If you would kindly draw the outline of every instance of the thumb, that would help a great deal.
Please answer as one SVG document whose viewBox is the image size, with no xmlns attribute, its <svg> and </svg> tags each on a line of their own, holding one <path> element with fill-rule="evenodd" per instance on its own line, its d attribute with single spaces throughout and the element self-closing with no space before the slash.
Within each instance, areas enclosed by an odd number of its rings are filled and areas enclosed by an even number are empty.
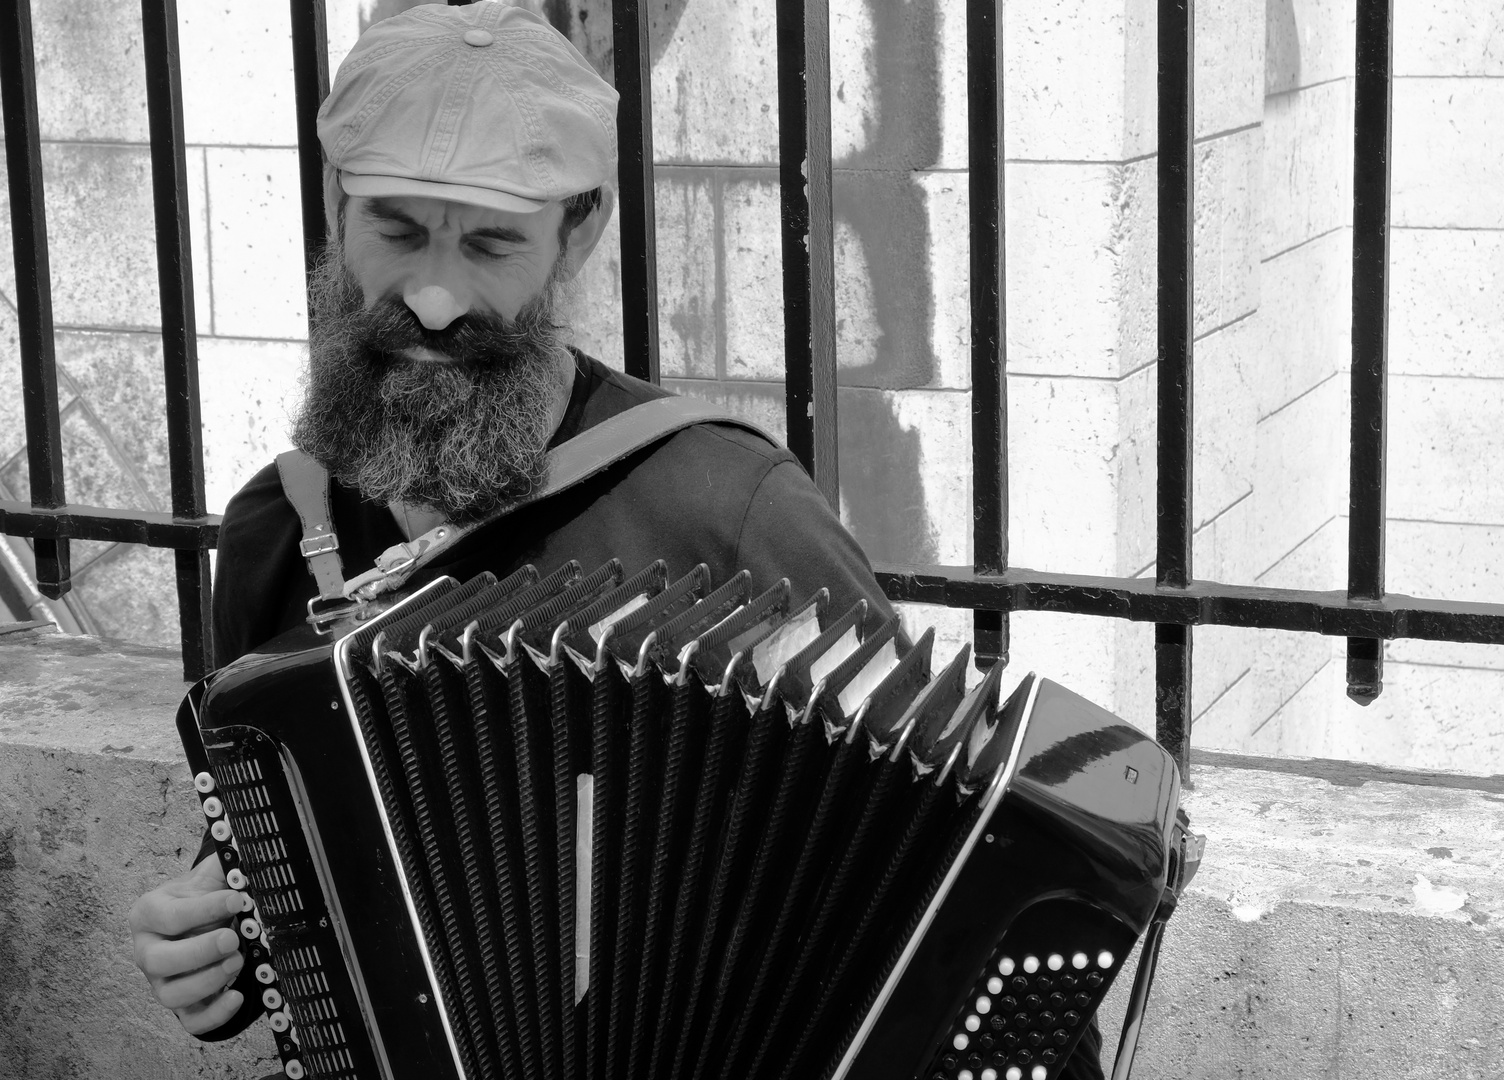
<svg viewBox="0 0 1504 1080">
<path fill-rule="evenodd" d="M 189 874 L 188 880 L 197 891 L 210 892 L 227 888 L 225 872 L 217 854 L 211 851 L 207 856 L 196 865 Z"/>
</svg>

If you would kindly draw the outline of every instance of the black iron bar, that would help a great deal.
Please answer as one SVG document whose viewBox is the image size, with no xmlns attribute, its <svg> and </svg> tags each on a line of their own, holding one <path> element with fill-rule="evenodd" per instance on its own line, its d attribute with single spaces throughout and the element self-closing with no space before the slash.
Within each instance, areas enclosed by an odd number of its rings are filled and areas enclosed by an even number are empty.
<svg viewBox="0 0 1504 1080">
<path fill-rule="evenodd" d="M 971 396 L 974 562 L 977 575 L 998 573 L 1008 565 L 1008 516 L 1005 258 L 1002 31 L 998 0 L 969 0 L 967 17 L 968 83 L 968 166 L 970 262 Z M 1009 626 L 1006 612 L 979 610 L 974 613 L 974 654 L 978 668 L 1008 662 Z"/>
<path fill-rule="evenodd" d="M 1158 20 L 1158 323 L 1157 584 L 1163 588 L 1185 588 L 1192 578 L 1192 464 L 1194 309 L 1194 194 L 1193 190 L 1194 76 L 1193 0 L 1160 0 Z M 1183 778 L 1187 775 L 1191 717 L 1192 635 L 1187 627 L 1163 626 L 1156 628 L 1156 731 L 1158 740 L 1178 760 Z"/>
<path fill-rule="evenodd" d="M 651 65 L 647 7 L 639 0 L 612 0 L 612 17 L 615 85 L 620 96 L 617 119 L 619 156 L 618 194 L 621 247 L 624 366 L 628 374 L 658 384 L 660 380 L 659 355 L 654 168 L 652 122 Z"/>
<path fill-rule="evenodd" d="M 290 0 L 293 73 L 305 263 L 311 290 L 312 272 L 323 250 L 326 233 L 324 204 L 323 155 L 316 128 L 317 113 L 329 90 L 325 0 Z M 312 308 L 310 291 L 310 316 Z"/>
<path fill-rule="evenodd" d="M 776 0 L 781 218 L 785 338 L 787 442 L 832 506 L 838 505 L 838 490 L 833 220 L 830 107 L 829 0 Z"/>
<path fill-rule="evenodd" d="M 969 566 L 877 567 L 877 579 L 891 600 L 960 608 L 983 608 L 1005 611 L 1046 611 L 1184 626 L 1224 625 L 1375 639 L 1408 638 L 1504 645 L 1504 605 L 1411 597 L 1392 593 L 1377 602 L 1351 601 L 1344 591 L 1286 590 L 1195 580 L 1184 588 L 1163 586 L 1147 579 L 1130 579 L 1056 573 L 1013 567 L 993 576 L 977 577 Z"/>
<path fill-rule="evenodd" d="M 25 537 L 35 540 L 79 539 L 136 544 L 165 548 L 207 550 L 216 547 L 221 515 L 206 514 L 196 520 L 184 519 L 169 513 L 67 504 L 59 508 L 39 509 L 20 501 L 0 500 L 0 534 Z"/>
<path fill-rule="evenodd" d="M 1392 38 L 1391 0 L 1360 0 L 1357 8 L 1355 69 L 1352 294 L 1351 419 L 1348 594 L 1353 601 L 1378 601 L 1384 596 L 1385 564 L 1385 464 L 1387 429 L 1387 354 Z M 1370 704 L 1383 690 L 1383 642 L 1355 637 L 1348 642 L 1346 672 L 1348 696 L 1362 705 Z"/>
<path fill-rule="evenodd" d="M 200 519 L 205 515 L 204 474 L 192 264 L 176 0 L 142 0 L 143 30 L 159 282 L 172 511 L 175 518 Z M 194 682 L 205 674 L 212 650 L 209 610 L 210 579 L 207 552 L 180 550 L 175 555 L 184 679 Z"/>
<path fill-rule="evenodd" d="M 61 439 L 39 124 L 36 95 L 33 41 L 29 2 L 0 3 L 0 109 L 3 113 L 15 268 L 22 384 L 31 502 L 37 508 L 52 509 L 65 504 L 64 464 Z M 66 538 L 37 538 L 34 553 L 37 588 L 48 599 L 59 600 L 71 587 L 69 547 Z"/>
</svg>

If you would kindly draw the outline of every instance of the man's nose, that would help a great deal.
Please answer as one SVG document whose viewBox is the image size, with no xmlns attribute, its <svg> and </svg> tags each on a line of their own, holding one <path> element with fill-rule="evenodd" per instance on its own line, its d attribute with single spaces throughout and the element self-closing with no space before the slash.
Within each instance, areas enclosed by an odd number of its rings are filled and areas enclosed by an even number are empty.
<svg viewBox="0 0 1504 1080">
<path fill-rule="evenodd" d="M 440 285 L 429 285 L 405 292 L 403 298 L 405 302 L 428 330 L 438 331 L 444 329 L 468 310 L 450 290 Z"/>
</svg>

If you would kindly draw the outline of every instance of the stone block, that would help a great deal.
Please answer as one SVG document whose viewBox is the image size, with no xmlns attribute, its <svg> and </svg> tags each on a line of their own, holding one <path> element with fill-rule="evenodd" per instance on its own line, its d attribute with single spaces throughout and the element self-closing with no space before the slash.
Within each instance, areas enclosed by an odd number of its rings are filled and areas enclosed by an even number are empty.
<svg viewBox="0 0 1504 1080">
<path fill-rule="evenodd" d="M 1256 350 L 1260 339 L 1253 319 L 1245 318 L 1196 342 L 1194 355 L 1193 498 L 1195 521 L 1199 525 L 1245 497 L 1251 492 L 1255 464 L 1248 456 L 1257 423 L 1257 411 L 1251 384 L 1261 359 Z"/>
<path fill-rule="evenodd" d="M 1327 686 L 1325 676 L 1332 666 L 1332 641 L 1317 635 L 1265 630 L 1243 630 L 1249 665 L 1247 673 L 1235 682 L 1221 699 L 1210 703 L 1194 724 L 1194 746 L 1203 749 L 1276 756 L 1300 753 L 1285 746 L 1288 725 L 1322 726 L 1328 713 L 1327 697 L 1300 697 L 1312 685 L 1324 692 Z M 1300 704 L 1292 710 L 1289 703 L 1299 700 Z"/>
<path fill-rule="evenodd" d="M 141 328 L 161 326 L 149 149 L 143 146 L 48 143 L 43 148 L 44 178 L 54 321 L 58 326 Z M 188 176 L 190 216 L 203 217 L 202 172 L 192 167 L 191 155 Z M 8 196 L 1 212 L 0 217 L 9 217 Z"/>
<path fill-rule="evenodd" d="M 1198 138 L 1259 124 L 1264 106 L 1265 34 L 1266 4 L 1253 0 L 1209 0 L 1195 6 L 1195 125 Z"/>
<path fill-rule="evenodd" d="M 664 47 L 656 52 L 652 73 L 653 125 L 656 161 L 674 164 L 732 163 L 777 165 L 778 157 L 776 22 L 773 0 L 749 0 L 740 4 L 704 3 L 684 4 Z"/>
<path fill-rule="evenodd" d="M 1483 78 L 1408 78 L 1394 80 L 1393 98 L 1391 192 L 1393 222 L 1396 226 L 1495 228 L 1504 227 L 1504 80 Z"/>
<path fill-rule="evenodd" d="M 1387 502 L 1390 517 L 1426 521 L 1504 523 L 1504 477 L 1495 466 L 1504 450 L 1504 433 L 1497 419 L 1504 414 L 1504 378 L 1443 378 L 1392 374 L 1389 385 L 1388 481 Z"/>
<path fill-rule="evenodd" d="M 200 340 L 201 411 L 203 416 L 206 502 L 211 513 L 222 513 L 231 496 L 280 452 L 290 447 L 290 426 L 301 396 L 298 383 L 306 364 L 306 348 L 299 343 L 207 338 Z"/>
<path fill-rule="evenodd" d="M 149 142 L 143 38 L 140 6 L 127 3 L 99 3 L 82 5 L 36 4 L 32 13 L 38 118 L 42 140 L 142 143 Z"/>
<path fill-rule="evenodd" d="M 1261 128 L 1247 128 L 1200 143 L 1195 147 L 1195 238 L 1194 261 L 1195 291 L 1195 334 L 1202 335 L 1251 313 L 1258 306 L 1260 251 L 1258 196 L 1263 141 Z"/>
<path fill-rule="evenodd" d="M 1120 654 L 1121 634 L 1144 629 L 1130 624 L 1089 616 L 1050 612 L 1018 612 L 1010 615 L 1010 664 L 1004 682 L 1015 683 L 1029 671 L 1054 680 L 1141 727 L 1145 718 L 1130 707 L 1125 709 L 1119 699 L 1119 673 L 1124 667 Z M 1153 727 L 1152 713 L 1146 722 Z"/>
<path fill-rule="evenodd" d="M 83 604 L 92 631 L 102 637 L 132 644 L 173 648 L 180 645 L 181 639 L 174 553 L 170 550 L 130 544 L 114 544 L 83 568 L 74 570 L 76 602 Z"/>
<path fill-rule="evenodd" d="M 935 109 L 938 120 L 935 135 L 938 140 L 932 168 L 947 170 L 967 170 L 969 139 L 967 78 L 968 74 L 966 5 L 955 0 L 942 0 L 934 5 L 936 17 L 934 62 L 938 78 L 935 84 Z M 1009 94 L 1015 77 L 1013 66 L 1006 66 L 1004 73 L 1005 95 Z M 1005 64 L 1011 59 L 1005 52 Z M 1004 11 L 1005 27 L 1008 14 Z M 1009 99 L 1005 96 L 1005 110 Z"/>
<path fill-rule="evenodd" d="M 1349 365 L 1351 317 L 1351 232 L 1342 228 L 1263 262 L 1259 271 L 1260 303 L 1255 320 L 1260 338 L 1258 376 L 1251 384 L 1260 416 L 1268 415 Z"/>
<path fill-rule="evenodd" d="M 1353 74 L 1355 51 L 1355 19 L 1353 5 L 1342 0 L 1278 0 L 1266 6 L 1265 93 L 1271 96 L 1349 77 Z"/>
<path fill-rule="evenodd" d="M 1476 5 L 1463 0 L 1400 0 L 1394 6 L 1394 73 L 1399 76 L 1504 76 L 1504 11 L 1488 5 Z"/>
<path fill-rule="evenodd" d="M 927 349 L 933 357 L 932 386 L 965 390 L 971 384 L 971 312 L 969 196 L 964 176 L 949 172 L 921 174 L 914 180 L 924 193 L 927 222 L 927 278 L 931 291 Z"/>
<path fill-rule="evenodd" d="M 1158 345 L 1154 274 L 1156 192 L 1153 161 L 1120 166 L 1075 164 L 1015 164 L 1008 169 L 1006 186 L 1008 341 L 1009 369 L 1019 372 L 1117 378 L 1152 362 Z"/>
<path fill-rule="evenodd" d="M 1386 523 L 1386 584 L 1390 593 L 1465 602 L 1496 602 L 1504 590 L 1504 527 L 1491 524 L 1467 524 L 1443 521 L 1390 520 Z M 1386 644 L 1386 658 L 1395 662 L 1453 667 L 1504 670 L 1504 651 L 1493 645 L 1396 638 Z"/>
<path fill-rule="evenodd" d="M 1267 259 L 1351 222 L 1352 130 L 1351 85 L 1345 79 L 1266 99 L 1264 119 L 1264 159 L 1261 198 L 1263 209 L 1263 257 Z"/>
<path fill-rule="evenodd" d="M 709 173 L 673 169 L 660 173 L 655 183 L 656 199 L 660 345 L 660 362 L 664 373 L 687 378 L 714 378 L 718 372 L 721 299 L 717 294 L 720 281 L 717 266 L 717 204 L 720 187 Z"/>
<path fill-rule="evenodd" d="M 183 5 L 179 14 L 186 142 L 216 145 L 297 146 L 292 64 L 291 24 L 288 7 L 274 4 L 238 4 L 222 0 Z"/>
<path fill-rule="evenodd" d="M 728 178 L 723 187 L 721 212 L 722 280 L 725 328 L 725 377 L 734 380 L 783 380 L 785 371 L 781 243 L 779 229 L 779 191 L 775 175 Z"/>
<path fill-rule="evenodd" d="M 712 380 L 665 379 L 663 385 L 674 392 L 702 399 L 755 423 L 781 443 L 786 443 L 787 435 L 786 400 L 782 383 L 762 382 L 735 383 Z"/>
<path fill-rule="evenodd" d="M 1396 229 L 1391 233 L 1389 372 L 1420 375 L 1489 377 L 1504 369 L 1504 310 L 1496 301 L 1504 287 L 1504 234 L 1477 230 L 1421 229 Z"/>
<path fill-rule="evenodd" d="M 207 153 L 211 214 L 212 276 L 215 309 L 214 330 L 219 335 L 294 340 L 307 339 L 307 319 L 301 211 L 295 150 L 209 148 Z"/>
</svg>

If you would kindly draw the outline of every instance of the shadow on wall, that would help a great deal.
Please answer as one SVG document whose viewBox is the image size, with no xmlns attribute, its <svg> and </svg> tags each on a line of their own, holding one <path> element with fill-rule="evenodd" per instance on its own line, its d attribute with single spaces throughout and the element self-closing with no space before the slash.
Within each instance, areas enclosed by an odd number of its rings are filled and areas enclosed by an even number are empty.
<svg viewBox="0 0 1504 1080">
<path fill-rule="evenodd" d="M 1300 48 L 1299 33 L 1294 8 L 1295 0 L 1266 0 L 1266 13 L 1265 96 L 1272 95 L 1294 89 L 1298 84 L 1300 72 Z"/>
</svg>

